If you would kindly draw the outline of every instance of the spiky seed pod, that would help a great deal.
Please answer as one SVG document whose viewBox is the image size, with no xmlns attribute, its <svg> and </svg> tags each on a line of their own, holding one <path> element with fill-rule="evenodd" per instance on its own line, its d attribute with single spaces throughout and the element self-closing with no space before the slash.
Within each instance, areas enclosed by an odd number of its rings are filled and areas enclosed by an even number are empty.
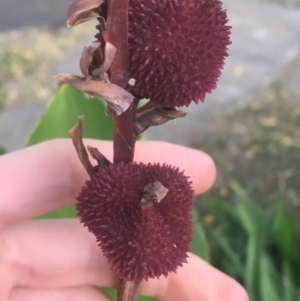
<svg viewBox="0 0 300 301">
<path fill-rule="evenodd" d="M 218 0 L 143 0 L 129 0 L 129 18 L 128 23 L 129 34 L 128 39 L 130 59 L 130 76 L 136 79 L 136 84 L 132 91 L 134 95 L 143 98 L 148 98 L 160 106 L 179 106 L 188 105 L 193 101 L 197 103 L 204 100 L 206 93 L 210 93 L 215 87 L 222 70 L 227 52 L 227 47 L 230 43 L 230 26 L 226 26 L 227 20 L 226 11 L 222 9 L 222 3 Z"/>
<path fill-rule="evenodd" d="M 162 275 L 166 276 L 171 272 L 175 272 L 186 260 L 190 242 L 192 238 L 192 227 L 190 217 L 193 199 L 193 191 L 191 187 L 191 183 L 185 175 L 176 168 L 168 165 L 133 163 L 122 163 L 112 164 L 103 168 L 86 183 L 78 197 L 77 209 L 82 222 L 95 236 L 112 269 L 122 278 L 131 281 L 158 277 Z M 158 191 L 160 197 L 155 201 L 144 200 L 145 190 L 149 188 L 149 183 L 154 186 L 162 184 Z"/>
</svg>

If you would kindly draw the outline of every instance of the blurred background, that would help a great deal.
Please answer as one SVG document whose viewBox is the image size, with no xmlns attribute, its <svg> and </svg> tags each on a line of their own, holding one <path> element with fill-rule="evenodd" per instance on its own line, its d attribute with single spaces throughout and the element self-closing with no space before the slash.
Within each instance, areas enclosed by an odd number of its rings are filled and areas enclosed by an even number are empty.
<svg viewBox="0 0 300 301">
<path fill-rule="evenodd" d="M 232 43 L 223 73 L 216 90 L 202 104 L 190 106 L 188 117 L 148 130 L 145 138 L 169 141 L 201 149 L 208 152 L 216 162 L 218 170 L 218 179 L 212 190 L 197 202 L 200 223 L 197 231 L 203 242 L 203 247 L 199 252 L 201 256 L 237 279 L 245 285 L 251 296 L 251 300 L 300 301 L 300 262 L 297 255 L 300 251 L 300 82 L 300 0 L 223 0 L 232 30 Z M 64 26 L 69 0 L 58 1 L 50 0 L 0 0 L 0 152 L 9 152 L 23 147 L 35 125 L 45 112 L 47 103 L 57 88 L 57 82 L 53 75 L 62 72 L 79 73 L 78 62 L 82 48 L 93 40 L 93 22 L 69 29 Z"/>
</svg>

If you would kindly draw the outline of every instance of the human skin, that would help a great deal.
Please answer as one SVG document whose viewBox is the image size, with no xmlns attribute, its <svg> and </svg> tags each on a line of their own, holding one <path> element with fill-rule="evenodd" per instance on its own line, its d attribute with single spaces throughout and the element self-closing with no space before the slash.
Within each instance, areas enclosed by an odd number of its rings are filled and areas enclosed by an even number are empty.
<svg viewBox="0 0 300 301">
<path fill-rule="evenodd" d="M 81 164 L 70 140 L 53 140 L 12 153 L 0 157 L 0 301 L 78 301 L 82 300 L 95 301 L 111 300 L 99 291 L 96 286 L 117 286 L 117 276 L 112 272 L 93 235 L 76 219 L 42 220 L 30 220 L 33 218 L 72 203 L 88 176 Z M 160 301 L 248 301 L 245 290 L 236 281 L 211 266 L 193 254 L 189 254 L 188 264 L 178 269 L 177 274 L 171 273 L 168 278 L 162 277 L 142 282 L 139 290 L 140 294 L 157 297 Z M 165 163 L 177 166 L 190 177 L 196 194 L 202 193 L 209 189 L 215 180 L 216 172 L 215 166 L 211 158 L 203 152 L 163 142 L 144 142 L 137 142 L 135 157 L 137 162 Z M 112 142 L 85 140 L 85 144 L 97 147 L 108 159 L 112 160 Z"/>
</svg>

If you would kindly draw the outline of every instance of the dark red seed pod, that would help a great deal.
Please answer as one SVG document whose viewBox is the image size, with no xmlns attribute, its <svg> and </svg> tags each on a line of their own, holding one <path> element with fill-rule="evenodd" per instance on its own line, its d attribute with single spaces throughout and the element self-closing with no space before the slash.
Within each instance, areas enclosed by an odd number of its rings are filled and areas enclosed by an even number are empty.
<svg viewBox="0 0 300 301">
<path fill-rule="evenodd" d="M 147 98 L 161 106 L 187 106 L 193 101 L 197 103 L 204 100 L 206 93 L 210 93 L 215 87 L 224 65 L 224 59 L 228 56 L 227 47 L 230 43 L 230 26 L 226 26 L 227 20 L 226 11 L 222 9 L 222 3 L 218 0 L 143 0 L 129 0 L 129 34 L 128 38 L 130 59 L 130 67 L 131 77 L 137 80 L 132 92 L 136 97 Z"/>
<path fill-rule="evenodd" d="M 176 168 L 168 165 L 133 163 L 122 163 L 112 164 L 103 168 L 86 183 L 78 197 L 77 209 L 82 222 L 95 236 L 104 254 L 107 258 L 113 270 L 122 278 L 130 281 L 166 276 L 171 272 L 175 272 L 179 266 L 186 262 L 190 242 L 192 238 L 191 212 L 193 200 L 193 191 L 191 187 L 191 183 L 185 175 Z M 169 191 L 160 198 L 151 197 L 145 200 L 145 187 L 158 182 Z"/>
</svg>

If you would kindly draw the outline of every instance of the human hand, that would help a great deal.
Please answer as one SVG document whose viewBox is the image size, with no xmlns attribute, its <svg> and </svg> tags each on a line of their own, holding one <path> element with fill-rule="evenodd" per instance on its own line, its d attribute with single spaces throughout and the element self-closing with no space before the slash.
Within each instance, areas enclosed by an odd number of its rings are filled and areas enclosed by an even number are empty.
<svg viewBox="0 0 300 301">
<path fill-rule="evenodd" d="M 30 219 L 72 203 L 88 176 L 81 164 L 70 140 L 53 140 L 9 154 L 0 157 L 0 301 L 79 301 L 83 300 L 94 301 L 106 301 L 110 299 L 97 290 L 97 286 L 116 286 L 117 276 L 111 271 L 107 262 L 96 242 L 95 237 L 76 219 L 42 220 L 30 220 Z M 178 270 L 177 274 L 171 273 L 167 279 L 163 277 L 157 280 L 142 281 L 139 291 L 141 294 L 155 296 L 162 301 L 247 301 L 248 297 L 243 288 L 231 278 L 212 267 L 197 256 L 190 254 L 188 263 Z M 168 163 L 180 167 L 193 181 L 193 188 L 197 194 L 202 193 L 211 186 L 215 178 L 215 166 L 210 157 L 202 152 L 162 142 L 139 142 L 136 146 L 136 161 Z M 97 147 L 107 158 L 112 159 L 112 142 L 88 140 L 84 143 Z"/>
</svg>

